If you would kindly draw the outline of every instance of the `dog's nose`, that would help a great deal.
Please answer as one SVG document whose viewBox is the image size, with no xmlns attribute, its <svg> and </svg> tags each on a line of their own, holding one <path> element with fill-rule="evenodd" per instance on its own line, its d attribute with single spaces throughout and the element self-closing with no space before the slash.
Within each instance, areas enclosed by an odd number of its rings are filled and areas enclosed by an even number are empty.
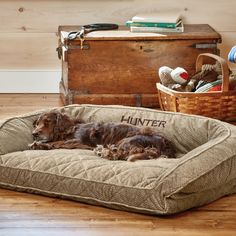
<svg viewBox="0 0 236 236">
<path fill-rule="evenodd" d="M 37 132 L 32 132 L 32 136 L 35 138 L 37 138 L 39 135 L 39 133 Z"/>
</svg>

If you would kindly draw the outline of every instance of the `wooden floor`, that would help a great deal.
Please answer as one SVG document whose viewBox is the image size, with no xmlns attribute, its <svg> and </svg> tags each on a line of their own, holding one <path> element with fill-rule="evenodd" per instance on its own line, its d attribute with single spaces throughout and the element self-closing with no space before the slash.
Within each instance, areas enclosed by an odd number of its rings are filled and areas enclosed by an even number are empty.
<svg viewBox="0 0 236 236">
<path fill-rule="evenodd" d="M 97 236 L 124 236 L 128 235 L 139 236 L 166 235 L 164 236 L 175 235 L 187 236 L 196 235 L 220 235 L 224 236 L 229 235 L 236 235 L 236 194 L 222 198 L 208 205 L 179 214 L 173 216 L 163 217 L 151 216 L 112 210 L 105 208 L 87 205 L 76 202 L 57 199 L 0 189 L 0 236 L 10 235 L 25 236 L 43 235 L 68 236 L 72 235 Z M 49 107 L 53 107 L 61 105 L 58 95 L 54 94 L 37 95 L 30 94 L 26 95 L 20 94 L 0 94 L 0 119 L 32 111 Z"/>
</svg>

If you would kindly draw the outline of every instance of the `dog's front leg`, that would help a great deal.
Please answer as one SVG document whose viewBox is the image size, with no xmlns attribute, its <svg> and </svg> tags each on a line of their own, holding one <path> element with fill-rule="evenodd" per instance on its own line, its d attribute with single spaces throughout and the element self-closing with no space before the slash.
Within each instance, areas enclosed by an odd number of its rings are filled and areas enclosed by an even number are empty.
<svg viewBox="0 0 236 236">
<path fill-rule="evenodd" d="M 82 149 L 93 150 L 93 147 L 83 144 L 78 140 L 74 139 L 70 140 L 64 141 L 59 141 L 44 143 L 36 141 L 29 145 L 29 148 L 35 150 L 42 150 L 59 149 Z"/>
<path fill-rule="evenodd" d="M 61 141 L 51 142 L 50 144 L 52 148 L 50 149 L 82 149 L 93 150 L 93 147 L 83 144 L 78 140 L 76 139 L 70 139 L 72 140 Z"/>
<path fill-rule="evenodd" d="M 38 141 L 34 141 L 33 143 L 28 145 L 30 149 L 35 150 L 48 150 L 53 148 L 51 146 L 50 143 L 43 143 Z"/>
<path fill-rule="evenodd" d="M 58 141 L 45 143 L 38 141 L 34 141 L 33 143 L 29 145 L 29 148 L 33 150 L 46 150 L 57 149 L 67 148 L 69 149 L 74 147 L 71 147 L 71 145 L 66 144 L 66 141 Z"/>
</svg>

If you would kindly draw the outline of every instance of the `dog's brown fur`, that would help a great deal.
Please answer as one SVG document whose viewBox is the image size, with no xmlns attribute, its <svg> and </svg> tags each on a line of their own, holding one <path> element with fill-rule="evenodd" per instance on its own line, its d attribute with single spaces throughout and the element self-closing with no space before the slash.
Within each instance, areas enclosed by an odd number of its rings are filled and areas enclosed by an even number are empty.
<svg viewBox="0 0 236 236">
<path fill-rule="evenodd" d="M 41 115 L 35 122 L 35 128 L 32 133 L 35 142 L 30 145 L 30 149 L 42 149 L 46 150 L 63 148 L 70 149 L 74 149 L 74 148 L 94 150 L 97 155 L 110 160 L 126 160 L 133 161 L 141 159 L 154 159 L 159 157 L 162 155 L 169 158 L 174 158 L 174 148 L 170 141 L 158 134 L 152 129 L 148 127 L 145 128 L 121 123 L 116 124 L 114 123 L 81 123 L 81 121 L 74 119 L 63 113 L 53 111 Z"/>
</svg>

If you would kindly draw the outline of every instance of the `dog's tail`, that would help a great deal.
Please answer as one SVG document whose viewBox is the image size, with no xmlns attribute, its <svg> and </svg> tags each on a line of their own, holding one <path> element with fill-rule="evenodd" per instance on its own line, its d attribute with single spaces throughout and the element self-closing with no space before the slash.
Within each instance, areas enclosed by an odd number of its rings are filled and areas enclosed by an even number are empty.
<svg viewBox="0 0 236 236">
<path fill-rule="evenodd" d="M 144 151 L 145 152 L 135 153 L 134 153 L 128 156 L 126 160 L 129 161 L 133 162 L 137 160 L 145 160 L 156 159 L 161 157 L 162 158 L 175 158 L 175 155 L 173 147 L 171 143 L 170 142 L 166 142 L 163 149 L 165 150 L 160 150 L 160 148 L 150 147 L 145 148 Z"/>
</svg>

